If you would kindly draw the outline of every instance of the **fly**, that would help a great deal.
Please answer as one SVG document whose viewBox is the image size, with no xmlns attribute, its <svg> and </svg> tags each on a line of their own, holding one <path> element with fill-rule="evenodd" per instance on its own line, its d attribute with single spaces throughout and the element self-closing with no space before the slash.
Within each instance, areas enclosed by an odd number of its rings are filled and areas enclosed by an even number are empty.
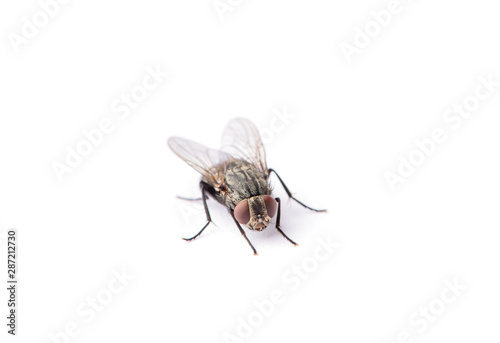
<svg viewBox="0 0 500 343">
<path fill-rule="evenodd" d="M 272 218 L 277 214 L 275 229 L 294 245 L 298 245 L 283 232 L 280 225 L 281 211 L 281 201 L 279 197 L 273 197 L 271 187 L 269 183 L 271 173 L 275 174 L 289 197 L 305 208 L 318 212 L 326 212 L 326 210 L 318 210 L 310 207 L 295 198 L 275 170 L 267 167 L 264 147 L 257 129 L 252 122 L 243 118 L 235 118 L 228 123 L 222 137 L 221 150 L 212 149 L 190 140 L 178 137 L 172 137 L 168 139 L 168 145 L 173 152 L 202 175 L 200 186 L 202 195 L 200 199 L 190 199 L 180 198 L 186 200 L 202 200 L 207 221 L 201 230 L 192 238 L 182 238 L 188 242 L 198 237 L 212 221 L 207 204 L 208 195 L 212 197 L 228 209 L 240 232 L 257 256 L 257 252 L 241 226 L 241 223 L 251 230 L 262 231 L 268 226 Z"/>
</svg>

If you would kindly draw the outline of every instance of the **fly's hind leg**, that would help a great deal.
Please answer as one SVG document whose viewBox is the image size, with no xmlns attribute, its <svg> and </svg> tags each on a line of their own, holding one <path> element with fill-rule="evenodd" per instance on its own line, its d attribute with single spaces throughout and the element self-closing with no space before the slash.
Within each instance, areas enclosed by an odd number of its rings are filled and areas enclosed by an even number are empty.
<svg viewBox="0 0 500 343">
<path fill-rule="evenodd" d="M 256 250 L 251 243 L 246 235 L 246 234 L 242 228 L 240 224 L 236 219 L 234 215 L 234 211 L 230 211 L 230 213 L 238 228 L 243 237 L 244 237 L 252 249 L 254 253 L 254 255 L 258 255 Z"/>
<path fill-rule="evenodd" d="M 274 173 L 282 185 L 288 196 L 302 206 L 310 210 L 318 212 L 327 212 L 327 210 L 326 209 L 322 209 L 320 210 L 312 208 L 306 205 L 294 197 L 283 181 L 274 169 L 270 168 L 269 170 L 268 168 L 268 173 L 274 172 Z"/>
<path fill-rule="evenodd" d="M 201 197 L 197 198 L 190 198 L 179 196 L 175 196 L 179 199 L 187 201 L 200 201 L 204 198 Z M 208 199 L 208 197 L 209 196 L 205 195 L 205 199 Z"/>
<path fill-rule="evenodd" d="M 211 218 L 207 204 L 207 201 L 208 197 L 206 193 L 206 188 L 204 184 L 202 182 L 201 186 L 202 196 L 199 200 L 203 200 L 203 203 L 207 219 L 207 221 L 203 228 L 194 236 L 190 238 L 181 238 L 187 241 L 190 241 L 198 237 L 212 221 Z M 184 199 L 187 200 L 197 200 L 195 199 Z"/>
<path fill-rule="evenodd" d="M 281 233 L 287 240 L 296 246 L 299 245 L 296 243 L 287 236 L 281 229 L 280 223 L 281 213 L 281 201 L 279 197 L 278 197 L 274 199 L 277 201 L 278 205 L 276 222 L 275 229 L 276 227 L 277 231 Z"/>
</svg>

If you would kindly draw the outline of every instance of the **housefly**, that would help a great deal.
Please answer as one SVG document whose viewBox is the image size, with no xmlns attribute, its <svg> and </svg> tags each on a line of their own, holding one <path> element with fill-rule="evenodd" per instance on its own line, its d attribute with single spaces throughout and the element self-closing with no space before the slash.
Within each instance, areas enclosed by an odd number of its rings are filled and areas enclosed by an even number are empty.
<svg viewBox="0 0 500 343">
<path fill-rule="evenodd" d="M 243 118 L 235 118 L 229 122 L 224 131 L 220 150 L 212 149 L 190 140 L 178 137 L 172 137 L 168 139 L 168 145 L 172 151 L 202 175 L 200 183 L 201 193 L 201 199 L 182 199 L 189 200 L 202 200 L 207 221 L 201 230 L 192 238 L 182 238 L 189 242 L 198 237 L 212 221 L 207 204 L 208 195 L 212 197 L 227 208 L 242 235 L 246 240 L 256 256 L 256 251 L 240 224 L 244 225 L 251 230 L 262 231 L 269 225 L 271 218 L 277 215 L 275 229 L 294 245 L 298 245 L 286 235 L 280 227 L 281 207 L 281 199 L 273 196 L 270 184 L 270 174 L 274 173 L 289 197 L 305 208 L 318 212 L 323 212 L 327 210 L 319 210 L 311 208 L 295 198 L 275 170 L 267 167 L 264 147 L 257 129 L 252 122 Z"/>
</svg>

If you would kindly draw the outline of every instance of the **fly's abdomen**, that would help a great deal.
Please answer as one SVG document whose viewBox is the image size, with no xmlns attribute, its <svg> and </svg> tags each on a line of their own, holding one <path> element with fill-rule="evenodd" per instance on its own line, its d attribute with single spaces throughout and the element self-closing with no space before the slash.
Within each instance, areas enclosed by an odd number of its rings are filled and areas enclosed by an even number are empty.
<svg viewBox="0 0 500 343">
<path fill-rule="evenodd" d="M 233 160 L 226 165 L 225 182 L 228 188 L 228 192 L 226 195 L 226 205 L 231 208 L 238 204 L 242 200 L 255 196 L 262 195 L 271 195 L 271 190 L 264 174 L 255 166 L 245 161 L 239 160 Z"/>
</svg>

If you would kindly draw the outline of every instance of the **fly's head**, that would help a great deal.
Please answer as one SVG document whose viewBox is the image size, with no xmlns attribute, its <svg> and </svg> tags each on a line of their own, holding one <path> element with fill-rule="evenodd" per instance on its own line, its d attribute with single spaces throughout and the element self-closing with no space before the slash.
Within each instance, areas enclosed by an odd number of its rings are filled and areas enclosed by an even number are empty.
<svg viewBox="0 0 500 343">
<path fill-rule="evenodd" d="M 237 204 L 234 210 L 234 215 L 237 221 L 252 230 L 262 231 L 268 226 L 271 219 L 277 213 L 277 203 L 275 199 L 268 195 L 258 195 L 260 196 L 255 196 L 242 201 Z"/>
</svg>

